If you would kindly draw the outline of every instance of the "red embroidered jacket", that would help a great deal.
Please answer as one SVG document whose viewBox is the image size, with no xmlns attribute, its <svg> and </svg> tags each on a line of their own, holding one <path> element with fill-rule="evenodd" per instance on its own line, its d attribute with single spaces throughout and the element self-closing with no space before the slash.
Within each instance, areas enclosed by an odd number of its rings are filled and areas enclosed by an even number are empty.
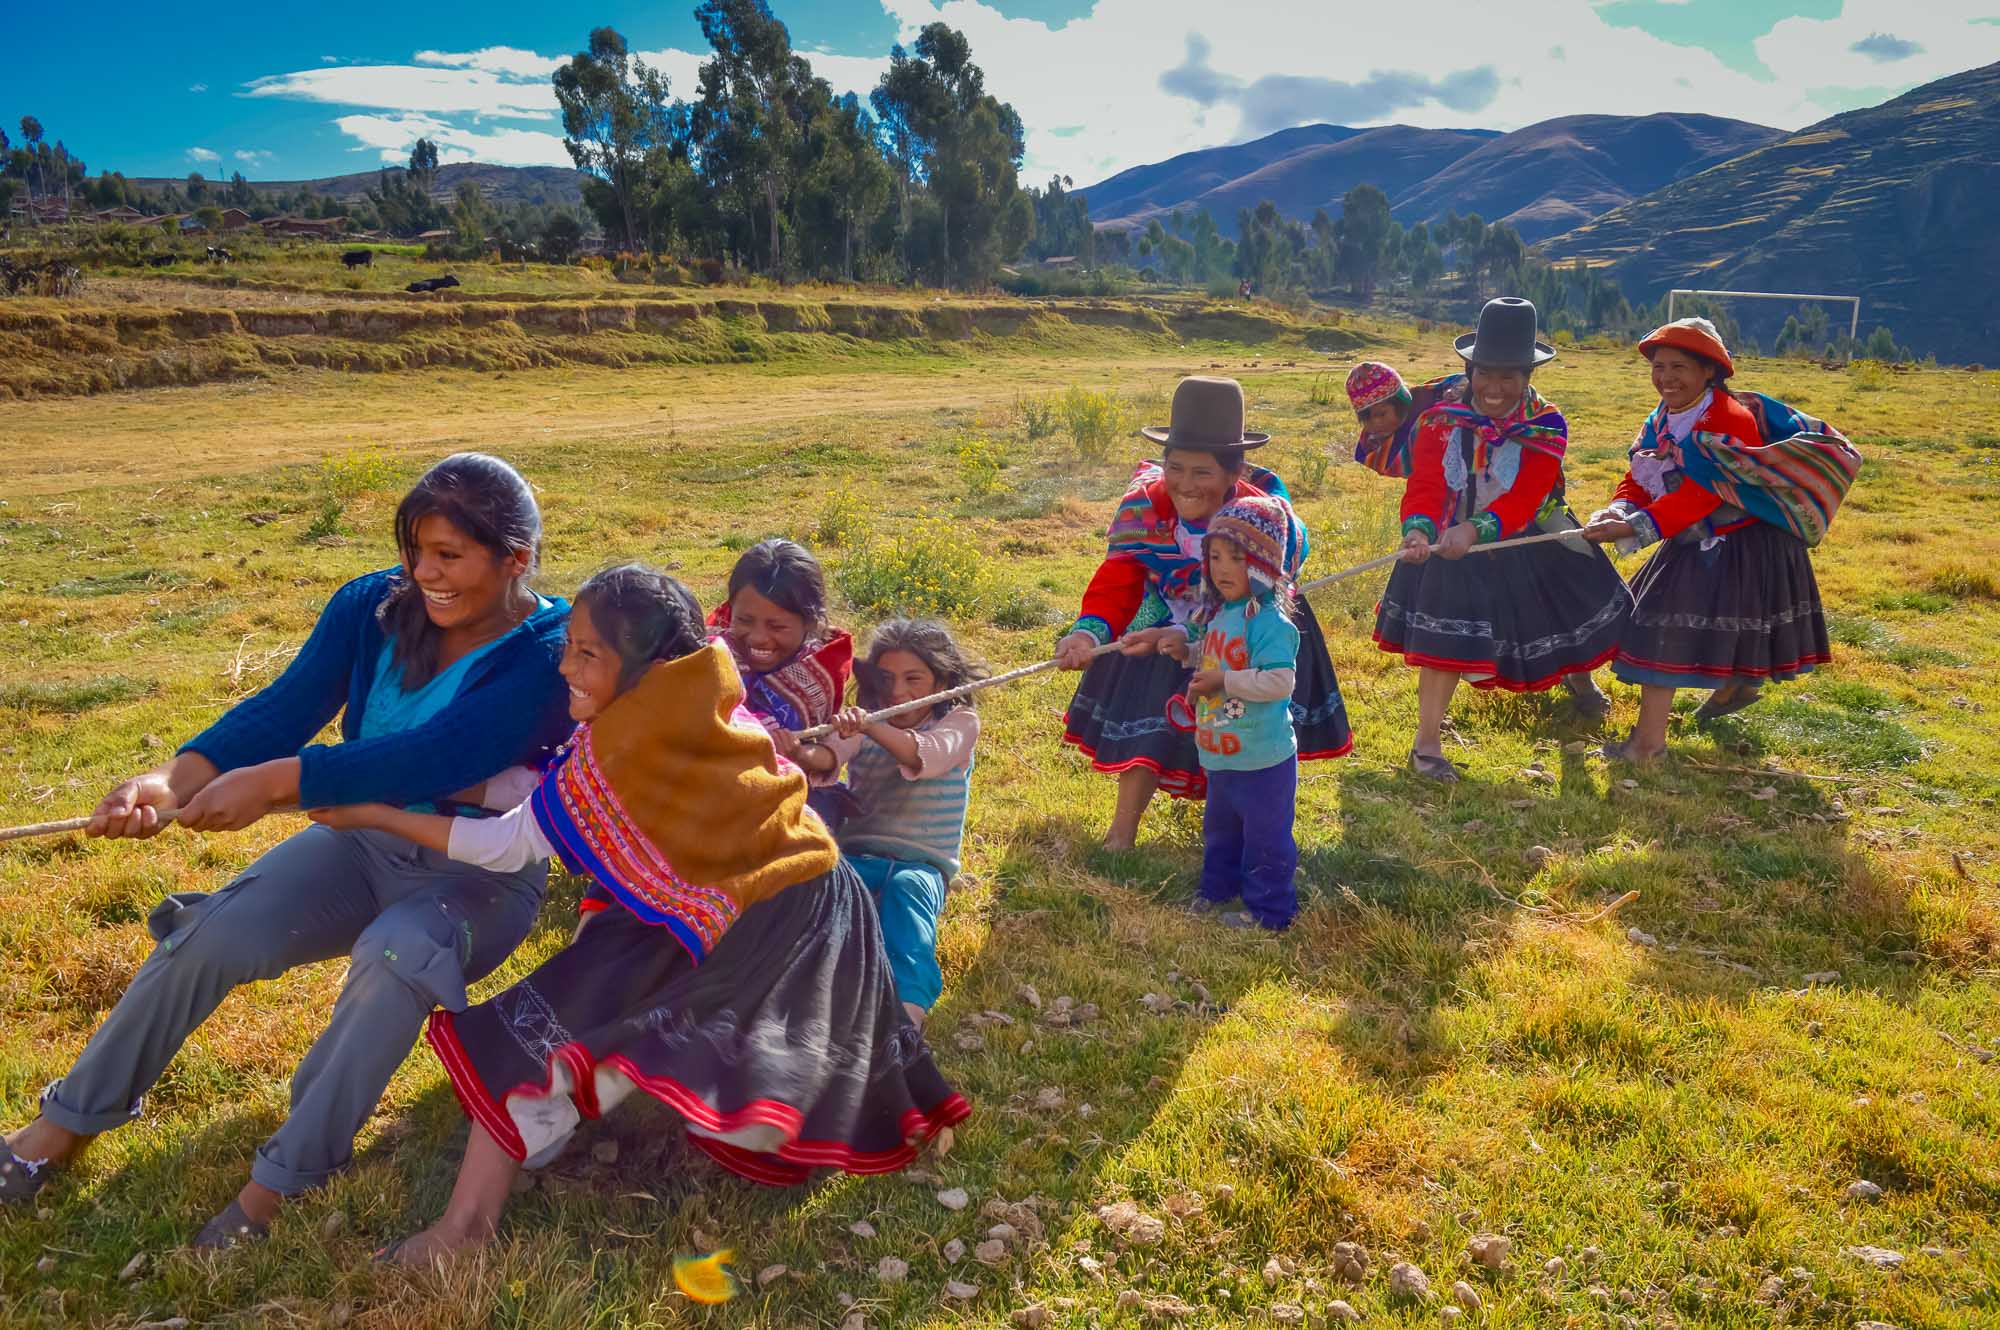
<svg viewBox="0 0 2000 1330">
<path fill-rule="evenodd" d="M 1721 504 L 1720 498 L 1683 473 L 1678 487 L 1656 500 L 1628 469 L 1614 493 L 1614 501 L 1622 501 L 1645 513 L 1654 525 L 1659 539 L 1666 540 L 1710 516 Z M 1750 410 L 1730 394 L 1718 391 L 1695 425 L 1696 431 L 1733 437 L 1744 447 L 1755 448 L 1762 443 L 1760 432 Z"/>
<path fill-rule="evenodd" d="M 1421 421 L 1413 443 L 1412 472 L 1407 481 L 1400 514 L 1406 531 L 1413 519 L 1431 524 L 1433 539 L 1452 521 L 1454 499 L 1445 479 L 1444 458 L 1459 424 L 1444 414 L 1427 414 Z M 1486 509 L 1499 525 L 1491 539 L 1506 539 L 1520 534 L 1534 518 L 1562 478 L 1562 460 L 1538 449 L 1523 447 L 1516 480 L 1505 493 L 1493 499 Z"/>
</svg>

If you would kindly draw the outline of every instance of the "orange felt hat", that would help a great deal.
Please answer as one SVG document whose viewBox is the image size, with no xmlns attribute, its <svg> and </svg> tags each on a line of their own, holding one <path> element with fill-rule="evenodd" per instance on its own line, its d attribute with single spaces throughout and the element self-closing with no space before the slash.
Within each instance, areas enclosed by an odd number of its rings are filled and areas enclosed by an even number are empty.
<svg viewBox="0 0 2000 1330">
<path fill-rule="evenodd" d="M 1726 379 L 1734 374 L 1733 361 L 1714 324 L 1705 318 L 1691 317 L 1665 324 L 1655 330 L 1639 343 L 1639 350 L 1650 359 L 1652 350 L 1660 346 L 1671 346 L 1717 363 Z"/>
</svg>

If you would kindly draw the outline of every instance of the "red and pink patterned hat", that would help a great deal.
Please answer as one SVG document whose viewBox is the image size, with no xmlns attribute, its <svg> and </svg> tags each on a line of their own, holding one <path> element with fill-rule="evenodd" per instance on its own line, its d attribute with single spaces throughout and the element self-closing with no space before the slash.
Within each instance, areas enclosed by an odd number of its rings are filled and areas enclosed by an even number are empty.
<svg viewBox="0 0 2000 1330">
<path fill-rule="evenodd" d="M 1383 401 L 1398 397 L 1408 400 L 1409 394 L 1404 381 L 1395 368 L 1381 362 L 1361 362 L 1353 368 L 1346 380 L 1346 390 L 1355 412 L 1362 412 Z"/>
</svg>

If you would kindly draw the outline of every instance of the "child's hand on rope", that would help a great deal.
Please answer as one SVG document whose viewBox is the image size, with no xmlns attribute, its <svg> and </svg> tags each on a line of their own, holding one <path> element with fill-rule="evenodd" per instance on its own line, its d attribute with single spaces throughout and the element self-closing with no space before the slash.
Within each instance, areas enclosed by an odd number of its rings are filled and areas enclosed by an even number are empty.
<svg viewBox="0 0 2000 1330">
<path fill-rule="evenodd" d="M 1157 648 L 1160 654 L 1166 655 L 1184 666 L 1191 664 L 1193 653 L 1193 644 L 1186 635 L 1178 631 L 1170 631 L 1161 640 Z"/>
<path fill-rule="evenodd" d="M 766 724 L 774 745 L 780 756 L 795 763 L 799 761 L 800 743 L 795 733 L 781 726 Z"/>
<path fill-rule="evenodd" d="M 1177 638 L 1181 636 L 1177 630 L 1169 627 L 1156 627 L 1126 632 L 1119 640 L 1119 653 L 1129 656 L 1139 656 L 1153 654 L 1164 647 L 1168 637 Z"/>
<path fill-rule="evenodd" d="M 843 709 L 836 714 L 832 721 L 835 731 L 843 738 L 850 738 L 863 732 L 867 726 L 867 713 L 862 707 L 852 706 Z"/>
<path fill-rule="evenodd" d="M 1193 675 L 1188 686 L 1188 691 L 1191 695 L 1202 696 L 1220 696 L 1224 688 L 1224 672 L 1218 668 L 1207 668 L 1198 671 Z"/>
</svg>

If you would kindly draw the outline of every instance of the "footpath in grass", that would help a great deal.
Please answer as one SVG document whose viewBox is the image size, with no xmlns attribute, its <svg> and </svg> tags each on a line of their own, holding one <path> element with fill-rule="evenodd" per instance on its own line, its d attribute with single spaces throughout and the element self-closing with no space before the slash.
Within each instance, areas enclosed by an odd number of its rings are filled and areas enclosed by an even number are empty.
<svg viewBox="0 0 2000 1330">
<path fill-rule="evenodd" d="M 952 1150 L 904 1176 L 768 1191 L 729 1179 L 686 1149 L 666 1112 L 630 1106 L 591 1128 L 519 1198 L 490 1254 L 421 1279 L 373 1269 L 367 1254 L 443 1207 L 466 1127 L 429 1053 L 412 1054 L 364 1134 L 356 1168 L 287 1211 L 268 1246 L 209 1261 L 182 1248 L 239 1184 L 345 972 L 335 961 L 237 992 L 187 1045 L 131 1127 L 106 1137 L 34 1212 L 0 1212 L 0 1324 L 403 1326 L 1340 1324 L 1342 1303 L 1377 1325 L 1635 1326 L 1988 1326 L 2000 1319 L 2000 936 L 1996 640 L 2000 450 L 1986 434 L 1996 376 L 1919 370 L 1880 390 L 1864 374 L 1750 361 L 1741 378 L 1848 428 L 1868 462 L 1817 564 L 1838 638 L 1835 664 L 1708 732 L 1677 715 L 1673 761 L 1635 774 L 1588 755 L 1600 738 L 1550 698 L 1462 698 L 1449 739 L 1472 778 L 1448 791 L 1407 775 L 1414 681 L 1367 641 L 1376 586 L 1358 578 L 1317 599 L 1358 737 L 1352 757 L 1307 767 L 1298 813 L 1306 912 L 1282 939 L 1223 933 L 1183 913 L 1199 861 L 1199 809 L 1158 806 L 1132 854 L 1096 849 L 1113 791 L 1056 741 L 1069 678 L 1043 677 L 987 695 L 966 864 L 944 919 L 945 996 L 928 1031 L 944 1068 L 976 1105 Z M 196 439 L 256 438 L 337 380 L 281 378 L 253 393 L 196 389 L 202 414 L 163 438 L 185 461 L 162 475 L 16 490 L 49 457 L 0 456 L 0 824 L 73 813 L 280 669 L 338 583 L 385 562 L 396 494 L 443 445 L 478 441 L 516 461 L 544 495 L 547 588 L 565 592 L 604 561 L 638 556 L 670 567 L 712 601 L 737 551 L 762 534 L 793 533 L 821 552 L 855 629 L 901 605 L 939 612 L 997 667 L 1039 659 L 1074 605 L 1137 447 L 1121 430 L 1162 414 L 1173 373 L 1217 363 L 1243 375 L 1273 464 L 1297 481 L 1322 574 L 1394 543 L 1388 484 L 1324 453 L 1347 442 L 1351 418 L 1313 369 L 1239 346 L 1175 363 L 1138 358 L 1086 379 L 1067 361 L 977 357 L 884 377 L 876 405 L 853 375 L 820 413 L 663 426 L 608 405 L 613 379 L 537 370 L 504 381 L 525 423 L 536 387 L 554 398 L 538 426 L 483 421 L 481 378 L 451 373 L 367 381 L 427 384 L 431 411 L 381 417 L 373 436 L 240 462 Z M 149 949 L 142 916 L 165 891 L 212 889 L 299 823 L 279 817 L 238 836 L 166 835 L 144 846 L 42 840 L 0 851 L 0 1121 L 17 1124 L 80 1048 Z M 1537 380 L 1575 421 L 1571 494 L 1580 507 L 1607 493 L 1648 389 L 1630 353 L 1575 351 Z M 672 1255 L 731 1246 L 745 1291 L 720 1309 L 692 1306 L 672 1286 Z M 558 879 L 543 924 L 483 995 L 562 945 L 578 884 Z M 81 448 L 108 400 L 34 404 L 41 437 Z M 1443 347 L 1403 330 L 1374 348 L 1418 372 L 1443 364 Z M 786 367 L 725 370 L 717 390 L 789 393 Z M 1425 1272 L 1430 1297 L 1397 1298 L 1399 1262 Z M 1631 724 L 1637 698 L 1617 685 L 1611 731 Z M 606 392 L 572 433 L 579 382 Z M 1068 379 L 1109 398 L 1051 402 Z"/>
</svg>

